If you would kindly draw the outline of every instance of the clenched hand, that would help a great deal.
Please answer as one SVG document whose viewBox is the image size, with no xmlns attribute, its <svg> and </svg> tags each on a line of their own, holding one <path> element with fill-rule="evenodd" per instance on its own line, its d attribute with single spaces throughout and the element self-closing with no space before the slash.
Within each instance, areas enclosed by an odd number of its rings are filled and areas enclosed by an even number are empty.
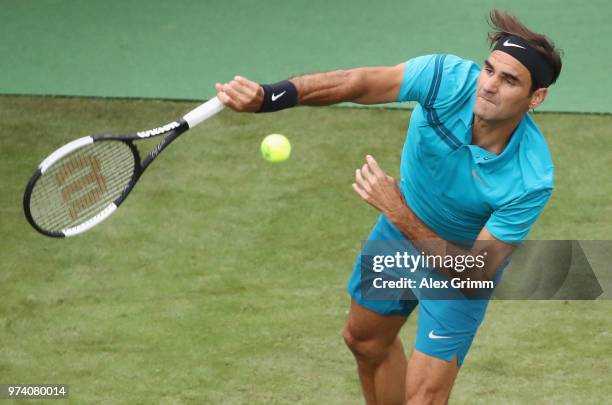
<svg viewBox="0 0 612 405">
<path fill-rule="evenodd" d="M 228 83 L 223 84 L 219 83 L 216 84 L 217 96 L 222 103 L 226 106 L 237 112 L 255 112 L 259 111 L 264 99 L 264 90 L 259 84 L 240 76 L 235 76 L 233 80 Z"/>
<path fill-rule="evenodd" d="M 384 173 L 372 156 L 367 155 L 365 164 L 355 172 L 355 182 L 352 186 L 356 193 L 366 202 L 390 218 L 401 216 L 408 208 L 403 196 L 395 180 L 390 176 Z"/>
</svg>

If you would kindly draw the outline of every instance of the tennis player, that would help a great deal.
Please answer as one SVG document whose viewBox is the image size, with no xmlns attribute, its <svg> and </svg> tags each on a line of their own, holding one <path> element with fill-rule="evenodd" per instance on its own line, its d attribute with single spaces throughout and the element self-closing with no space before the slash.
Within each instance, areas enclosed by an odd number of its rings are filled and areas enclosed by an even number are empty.
<svg viewBox="0 0 612 405">
<path fill-rule="evenodd" d="M 372 156 L 367 156 L 364 166 L 356 170 L 353 187 L 358 196 L 381 212 L 368 240 L 407 240 L 419 251 L 429 254 L 455 255 L 488 252 L 481 278 L 488 280 L 497 279 L 516 243 L 524 239 L 545 206 L 553 189 L 553 163 L 544 137 L 529 113 L 545 100 L 549 86 L 557 80 L 562 66 L 559 52 L 546 36 L 531 31 L 514 16 L 493 9 L 489 16 L 492 29 L 488 36 L 492 49 L 482 68 L 475 63 L 452 55 L 432 55 L 417 57 L 391 67 L 368 67 L 304 75 L 269 85 L 260 85 L 237 75 L 231 82 L 216 85 L 218 97 L 225 105 L 238 112 L 271 112 L 299 105 L 323 106 L 348 101 L 363 104 L 416 101 L 417 105 L 411 113 L 407 137 L 402 154 L 399 184 L 382 170 Z M 370 300 L 364 297 L 360 254 L 348 285 L 352 301 L 344 332 L 345 341 L 355 357 L 366 404 L 435 404 L 447 402 L 454 382 L 486 311 L 488 300 Z M 398 334 L 406 319 L 418 305 L 419 311 L 415 346 L 407 362 Z M 473 246 L 467 250 L 446 241 L 473 241 Z M 439 268 L 440 272 L 452 275 L 453 269 Z M 442 242 L 433 245 L 425 240 Z"/>
</svg>

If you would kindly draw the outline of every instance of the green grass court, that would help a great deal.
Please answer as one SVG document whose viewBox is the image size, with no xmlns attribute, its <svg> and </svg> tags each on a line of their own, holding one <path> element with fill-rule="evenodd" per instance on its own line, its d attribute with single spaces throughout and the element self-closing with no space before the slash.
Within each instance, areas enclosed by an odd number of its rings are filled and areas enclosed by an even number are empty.
<svg viewBox="0 0 612 405">
<path fill-rule="evenodd" d="M 345 287 L 356 256 L 378 214 L 351 190 L 354 171 L 370 153 L 390 175 L 397 176 L 410 110 L 397 108 L 297 108 L 273 114 L 243 115 L 225 111 L 176 140 L 150 167 L 121 208 L 108 220 L 88 233 L 66 240 L 45 239 L 30 227 L 23 215 L 22 198 L 26 183 L 41 160 L 58 147 L 78 137 L 102 132 L 123 133 L 152 128 L 181 116 L 214 94 L 214 83 L 228 81 L 237 73 L 264 84 L 302 73 L 364 66 L 393 65 L 422 54 L 451 53 L 481 63 L 488 54 L 485 17 L 492 6 L 511 11 L 534 30 L 548 34 L 564 52 L 561 77 L 534 118 L 548 140 L 555 164 L 555 193 L 528 238 L 536 240 L 612 240 L 612 94 L 610 45 L 612 5 L 611 1 L 491 0 L 418 2 L 350 0 L 295 2 L 280 1 L 152 0 L 81 2 L 73 0 L 0 0 L 0 171 L 2 180 L 0 198 L 0 384 L 69 384 L 71 404 L 361 404 L 362 397 L 354 360 L 340 336 L 350 303 Z M 612 404 L 612 305 L 610 252 L 602 252 L 596 265 L 605 294 L 595 301 L 492 301 L 451 395 L 451 404 Z M 292 142 L 292 159 L 280 165 L 262 160 L 258 147 L 265 134 L 284 133 Z M 417 316 L 406 323 L 401 336 L 407 349 L 413 347 Z"/>
<path fill-rule="evenodd" d="M 395 109 L 299 108 L 269 115 L 238 115 L 227 110 L 181 138 L 155 162 L 119 211 L 96 229 L 70 240 L 44 238 L 31 229 L 22 215 L 21 200 L 24 186 L 35 167 L 51 150 L 76 137 L 90 133 L 125 132 L 157 125 L 189 111 L 196 103 L 165 101 L 1 96 L 0 101 L 0 136 L 2 259 L 0 279 L 0 383 L 68 383 L 71 403 L 316 404 L 357 404 L 362 400 L 353 358 L 342 342 L 341 331 L 349 302 L 344 287 L 362 240 L 366 236 L 377 214 L 351 191 L 352 174 L 367 152 L 373 154 L 384 168 L 396 176 L 409 113 Z M 456 404 L 525 403 L 607 403 L 612 396 L 610 354 L 612 301 L 493 301 L 450 398 Z M 534 117 L 548 138 L 556 164 L 556 193 L 530 235 L 530 239 L 609 239 L 612 227 L 611 136 L 612 117 L 608 115 L 536 114 Z M 285 133 L 292 141 L 293 157 L 280 166 L 265 162 L 259 155 L 259 141 L 269 132 Z M 412 346 L 417 319 L 410 319 L 403 331 L 405 345 Z"/>
</svg>

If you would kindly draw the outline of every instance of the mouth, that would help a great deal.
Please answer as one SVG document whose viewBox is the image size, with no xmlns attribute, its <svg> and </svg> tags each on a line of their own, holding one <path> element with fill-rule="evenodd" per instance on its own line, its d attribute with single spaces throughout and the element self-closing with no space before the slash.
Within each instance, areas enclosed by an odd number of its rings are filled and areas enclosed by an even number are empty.
<svg viewBox="0 0 612 405">
<path fill-rule="evenodd" d="M 486 101 L 487 102 L 491 103 L 491 104 L 495 105 L 496 104 L 492 101 L 484 97 L 479 95 L 478 97 Z"/>
</svg>

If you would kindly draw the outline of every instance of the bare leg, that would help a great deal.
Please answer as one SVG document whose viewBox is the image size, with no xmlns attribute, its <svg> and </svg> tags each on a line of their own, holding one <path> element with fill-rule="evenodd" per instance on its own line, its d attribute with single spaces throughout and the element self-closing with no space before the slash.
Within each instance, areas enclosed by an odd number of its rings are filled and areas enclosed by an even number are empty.
<svg viewBox="0 0 612 405">
<path fill-rule="evenodd" d="M 406 400 L 408 405 L 437 404 L 447 404 L 452 387 L 459 370 L 457 363 L 456 358 L 451 361 L 442 360 L 425 354 L 416 350 L 414 350 L 408 363 L 406 378 Z"/>
<path fill-rule="evenodd" d="M 351 308 L 344 330 L 344 338 L 347 345 L 354 354 L 357 364 L 359 375 L 366 404 L 371 405 L 403 404 L 405 396 L 406 359 L 401 341 L 398 336 L 399 331 L 407 318 L 400 316 L 384 316 L 371 311 L 352 301 Z"/>
</svg>

